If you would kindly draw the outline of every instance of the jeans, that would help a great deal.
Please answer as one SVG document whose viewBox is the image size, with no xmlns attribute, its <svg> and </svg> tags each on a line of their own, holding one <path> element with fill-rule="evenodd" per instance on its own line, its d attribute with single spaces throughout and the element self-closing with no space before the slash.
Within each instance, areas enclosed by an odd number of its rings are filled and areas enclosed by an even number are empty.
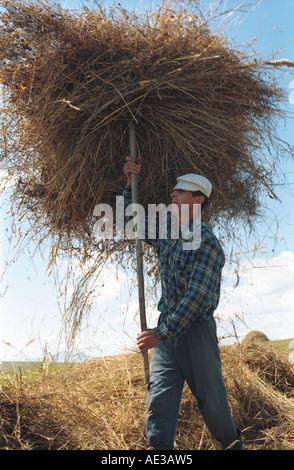
<svg viewBox="0 0 294 470">
<path fill-rule="evenodd" d="M 146 430 L 149 447 L 156 449 L 173 449 L 177 421 L 184 382 L 186 381 L 196 399 L 204 421 L 213 437 L 221 443 L 223 450 L 237 440 L 240 434 L 236 428 L 232 418 L 222 374 L 215 320 L 212 315 L 210 319 L 201 323 L 195 322 L 191 325 L 186 334 L 182 335 L 178 338 L 170 338 L 154 348 L 150 368 L 151 375 L 147 398 L 147 406 L 148 412 L 146 420 Z M 238 450 L 242 448 L 240 440 L 231 449 Z"/>
</svg>

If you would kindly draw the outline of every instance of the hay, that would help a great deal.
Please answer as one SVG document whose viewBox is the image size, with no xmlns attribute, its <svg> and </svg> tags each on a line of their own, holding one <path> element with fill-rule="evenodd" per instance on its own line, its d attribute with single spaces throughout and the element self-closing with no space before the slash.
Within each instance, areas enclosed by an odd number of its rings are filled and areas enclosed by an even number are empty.
<svg viewBox="0 0 294 470">
<path fill-rule="evenodd" d="M 286 441 L 289 448 L 293 448 L 293 441 L 290 437 L 291 445 L 287 440 L 289 436 L 293 436 L 294 400 L 293 401 L 294 369 L 287 357 L 280 351 L 270 346 L 253 343 L 246 343 L 239 346 L 221 347 L 223 371 L 230 403 L 235 421 L 244 431 L 248 441 L 253 440 L 256 449 L 261 448 L 265 449 L 272 448 L 273 442 L 277 446 L 277 442 Z M 277 433 L 283 429 L 283 433 Z M 273 435 L 277 435 L 275 441 Z M 268 438 L 271 434 L 272 439 Z"/>
<path fill-rule="evenodd" d="M 242 345 L 245 345 L 253 343 L 263 342 L 268 341 L 268 338 L 265 333 L 262 332 L 257 330 L 253 330 L 248 333 L 242 341 Z"/>
<path fill-rule="evenodd" d="M 65 450 L 114 450 L 146 449 L 147 445 L 145 433 L 145 410 L 146 388 L 143 371 L 140 366 L 142 358 L 139 354 L 132 353 L 119 356 L 92 360 L 84 364 L 67 365 L 58 370 L 50 370 L 45 376 L 41 368 L 39 373 L 26 374 L 6 381 L 2 380 L 3 389 L 0 395 L 0 409 L 2 420 L 2 434 L 0 438 L 0 449 Z M 264 346 L 246 345 L 221 347 L 221 353 L 224 375 L 233 416 L 236 424 L 242 431 L 245 449 L 270 449 L 277 450 L 294 448 L 294 399 L 293 395 L 294 377 L 294 369 L 280 351 Z M 189 389 L 185 386 L 181 404 L 176 436 L 176 449 L 205 450 L 213 450 L 219 447 L 205 427 L 196 402 Z"/>
<path fill-rule="evenodd" d="M 240 220 L 251 225 L 258 212 L 261 195 L 265 189 L 273 197 L 271 172 L 263 153 L 273 135 L 275 119 L 279 114 L 280 90 L 262 78 L 266 65 L 229 48 L 224 39 L 210 33 L 198 7 L 185 2 L 181 5 L 164 3 L 154 13 L 137 16 L 114 9 L 108 14 L 101 9 L 80 13 L 68 12 L 53 3 L 14 0 L 5 5 L 0 38 L 2 64 L 0 78 L 4 86 L 4 122 L 7 145 L 2 160 L 9 173 L 19 178 L 14 198 L 19 202 L 18 213 L 22 213 L 26 207 L 41 231 L 58 234 L 65 244 L 77 240 L 85 242 L 93 230 L 93 209 L 97 203 L 103 202 L 115 207 L 115 196 L 120 193 L 124 180 L 122 173 L 123 155 L 128 153 L 128 126 L 131 121 L 135 122 L 139 151 L 144 162 L 140 190 L 142 204 L 146 207 L 148 203 L 169 202 L 169 194 L 177 175 L 192 171 L 206 175 L 213 183 L 213 210 L 206 216 L 211 223 Z"/>
<path fill-rule="evenodd" d="M 52 246 L 49 266 L 63 253 L 79 256 L 82 262 L 94 255 L 99 269 L 109 258 L 124 267 L 133 260 L 133 245 L 114 238 L 108 241 L 95 239 L 93 209 L 100 202 L 109 204 L 115 209 L 115 198 L 121 191 L 124 181 L 122 170 L 124 155 L 129 152 L 128 128 L 131 121 L 135 124 L 139 152 L 143 160 L 142 175 L 139 182 L 140 199 L 145 209 L 149 203 L 169 203 L 169 195 L 178 175 L 193 172 L 203 174 L 211 180 L 213 187 L 212 203 L 204 215 L 208 222 L 221 228 L 224 237 L 235 238 L 234 227 L 239 223 L 251 230 L 260 215 L 264 194 L 274 198 L 273 181 L 280 143 L 275 136 L 276 121 L 281 115 L 279 107 L 284 94 L 267 75 L 273 66 L 229 47 L 225 39 L 211 33 L 197 2 L 165 2 L 153 12 L 140 14 L 126 13 L 119 6 L 107 12 L 98 6 L 96 11 L 85 10 L 81 13 L 67 11 L 52 2 L 12 0 L 2 3 L 0 45 L 2 96 L 4 104 L 2 108 L 3 145 L 1 151 L 2 167 L 13 181 L 18 180 L 11 199 L 13 220 L 17 227 L 20 219 L 29 223 L 28 236 L 35 237 L 38 244 L 50 239 Z M 153 250 L 149 246 L 145 252 L 145 257 L 158 276 Z M 272 159 L 268 153 L 270 148 L 276 152 Z M 88 304 L 88 298 L 79 303 Z"/>
</svg>

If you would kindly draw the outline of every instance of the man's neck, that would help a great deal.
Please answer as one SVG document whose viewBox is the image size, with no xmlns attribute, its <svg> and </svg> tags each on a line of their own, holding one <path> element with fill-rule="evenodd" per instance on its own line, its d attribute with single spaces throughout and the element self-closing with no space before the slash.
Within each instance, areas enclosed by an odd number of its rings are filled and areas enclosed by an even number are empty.
<svg viewBox="0 0 294 470">
<path fill-rule="evenodd" d="M 194 204 L 193 207 L 189 208 L 189 211 L 187 215 L 184 213 L 185 214 L 180 213 L 179 218 L 179 227 L 181 228 L 187 225 L 196 217 L 200 217 L 201 215 L 201 205 L 199 204 Z"/>
</svg>

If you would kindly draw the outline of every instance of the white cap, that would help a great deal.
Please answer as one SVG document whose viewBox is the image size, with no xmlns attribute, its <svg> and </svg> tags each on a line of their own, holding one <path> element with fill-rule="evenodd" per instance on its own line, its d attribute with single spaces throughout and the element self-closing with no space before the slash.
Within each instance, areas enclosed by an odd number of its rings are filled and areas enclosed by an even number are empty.
<svg viewBox="0 0 294 470">
<path fill-rule="evenodd" d="M 177 178 L 177 183 L 174 188 L 174 190 L 176 189 L 180 189 L 194 191 L 200 191 L 206 196 L 209 198 L 212 190 L 212 185 L 210 181 L 206 178 L 200 175 L 194 174 L 187 174 Z"/>
</svg>

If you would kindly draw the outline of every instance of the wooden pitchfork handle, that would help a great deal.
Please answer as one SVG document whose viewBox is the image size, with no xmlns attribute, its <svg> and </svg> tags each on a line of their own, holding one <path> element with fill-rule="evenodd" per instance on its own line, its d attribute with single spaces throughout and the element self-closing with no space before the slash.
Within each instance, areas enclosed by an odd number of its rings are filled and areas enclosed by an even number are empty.
<svg viewBox="0 0 294 470">
<path fill-rule="evenodd" d="M 147 326 L 145 308 L 144 279 L 143 270 L 142 242 L 139 238 L 138 233 L 140 233 L 139 226 L 139 220 L 137 220 L 137 228 L 135 232 L 135 243 L 137 267 L 138 293 L 141 331 L 147 330 Z M 130 156 L 135 162 L 137 158 L 136 137 L 134 126 L 131 122 L 129 130 Z M 131 174 L 132 201 L 133 205 L 138 203 L 138 186 L 137 175 Z M 148 355 L 147 351 L 143 353 L 145 377 L 146 384 L 148 385 L 150 381 L 149 364 Z M 133 214 L 135 217 L 135 209 Z"/>
</svg>

